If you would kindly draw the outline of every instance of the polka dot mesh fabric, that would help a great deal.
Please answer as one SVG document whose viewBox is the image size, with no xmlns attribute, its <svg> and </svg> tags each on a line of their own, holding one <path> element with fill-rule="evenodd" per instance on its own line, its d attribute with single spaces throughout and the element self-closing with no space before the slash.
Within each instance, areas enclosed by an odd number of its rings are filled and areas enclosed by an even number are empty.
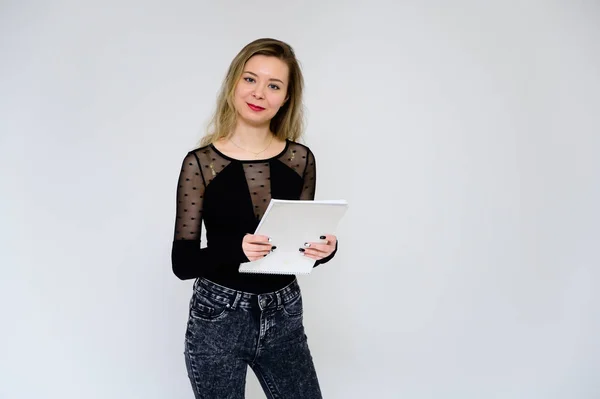
<svg viewBox="0 0 600 399">
<path fill-rule="evenodd" d="M 233 162 L 242 163 L 256 218 L 260 219 L 264 213 L 271 199 L 271 187 L 270 162 L 281 162 L 304 178 L 304 185 L 300 198 L 302 200 L 314 200 L 316 177 L 316 167 L 313 154 L 306 147 L 289 141 L 283 154 L 268 160 L 248 161 L 240 161 L 229 158 L 220 153 L 212 146 L 207 146 L 188 153 L 183 162 L 177 189 L 177 210 L 175 232 L 175 240 L 198 240 L 200 236 L 199 226 L 202 219 L 203 201 L 206 188 L 215 178 Z"/>
<path fill-rule="evenodd" d="M 269 162 L 265 163 L 243 163 L 245 174 L 252 200 L 255 214 L 259 220 L 265 212 L 271 198 L 270 183 L 270 173 Z"/>
</svg>

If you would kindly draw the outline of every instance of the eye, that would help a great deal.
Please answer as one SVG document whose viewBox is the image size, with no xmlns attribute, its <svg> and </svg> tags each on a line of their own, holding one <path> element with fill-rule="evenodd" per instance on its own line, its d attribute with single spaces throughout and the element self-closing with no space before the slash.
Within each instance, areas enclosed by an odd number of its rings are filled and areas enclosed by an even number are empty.
<svg viewBox="0 0 600 399">
<path fill-rule="evenodd" d="M 251 83 L 255 82 L 254 78 L 250 77 L 245 77 L 244 80 L 250 83 Z"/>
<path fill-rule="evenodd" d="M 280 87 L 274 84 L 271 84 L 268 86 L 275 90 L 279 90 L 280 88 Z"/>
</svg>

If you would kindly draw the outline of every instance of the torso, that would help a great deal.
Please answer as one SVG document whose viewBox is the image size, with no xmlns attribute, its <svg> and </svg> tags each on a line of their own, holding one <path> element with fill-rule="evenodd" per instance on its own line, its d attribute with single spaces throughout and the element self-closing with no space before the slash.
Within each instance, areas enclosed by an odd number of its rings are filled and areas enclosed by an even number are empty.
<svg viewBox="0 0 600 399">
<path fill-rule="evenodd" d="M 314 157 L 307 146 L 291 141 L 274 141 L 270 149 L 259 155 L 259 159 L 250 159 L 225 141 L 216 142 L 192 151 L 190 161 L 185 166 L 190 168 L 189 173 L 190 179 L 182 182 L 181 191 L 183 198 L 189 198 L 190 203 L 185 206 L 179 220 L 182 224 L 182 238 L 196 239 L 198 234 L 195 219 L 190 219 L 200 208 L 206 231 L 207 246 L 226 246 L 229 241 L 240 242 L 244 235 L 255 230 L 272 198 L 288 200 L 314 199 L 315 181 L 315 168 Z M 294 277 L 281 275 L 242 274 L 237 271 L 238 265 L 224 265 L 216 271 L 203 275 L 210 280 L 230 288 L 248 292 L 270 292 L 285 286 L 291 282 Z M 190 229 L 196 232 L 192 234 L 186 231 Z"/>
</svg>

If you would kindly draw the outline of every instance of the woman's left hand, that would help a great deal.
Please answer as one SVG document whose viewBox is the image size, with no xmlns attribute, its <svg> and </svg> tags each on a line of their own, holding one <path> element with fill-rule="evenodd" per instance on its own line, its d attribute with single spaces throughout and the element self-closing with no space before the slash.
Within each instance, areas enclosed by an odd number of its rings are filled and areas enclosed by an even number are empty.
<svg viewBox="0 0 600 399">
<path fill-rule="evenodd" d="M 325 235 L 320 237 L 323 242 L 308 242 L 304 244 L 304 246 L 299 249 L 305 256 L 315 260 L 320 260 L 327 257 L 333 253 L 336 247 L 337 241 L 337 237 L 333 235 Z"/>
</svg>

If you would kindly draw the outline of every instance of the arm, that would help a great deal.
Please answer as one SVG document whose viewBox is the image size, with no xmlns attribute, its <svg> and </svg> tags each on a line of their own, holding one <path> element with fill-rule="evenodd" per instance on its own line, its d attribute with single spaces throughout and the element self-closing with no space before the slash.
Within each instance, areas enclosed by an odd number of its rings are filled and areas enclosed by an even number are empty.
<svg viewBox="0 0 600 399">
<path fill-rule="evenodd" d="M 300 198 L 302 200 L 314 200 L 315 196 L 316 188 L 316 160 L 312 152 L 308 149 L 307 161 L 303 175 L 303 187 Z M 338 249 L 338 241 L 336 237 L 335 244 L 335 248 L 332 253 L 328 256 L 322 259 L 316 261 L 314 267 L 329 262 L 335 255 Z M 324 236 L 327 232 L 323 232 Z"/>
<path fill-rule="evenodd" d="M 203 200 L 206 184 L 200 167 L 198 159 L 194 153 L 188 153 L 183 162 L 178 181 L 175 229 L 171 255 L 173 273 L 182 280 L 200 277 L 206 273 L 230 265 L 238 265 L 248 260 L 243 251 L 241 242 L 229 242 L 201 249 L 200 241 L 202 224 Z"/>
</svg>

